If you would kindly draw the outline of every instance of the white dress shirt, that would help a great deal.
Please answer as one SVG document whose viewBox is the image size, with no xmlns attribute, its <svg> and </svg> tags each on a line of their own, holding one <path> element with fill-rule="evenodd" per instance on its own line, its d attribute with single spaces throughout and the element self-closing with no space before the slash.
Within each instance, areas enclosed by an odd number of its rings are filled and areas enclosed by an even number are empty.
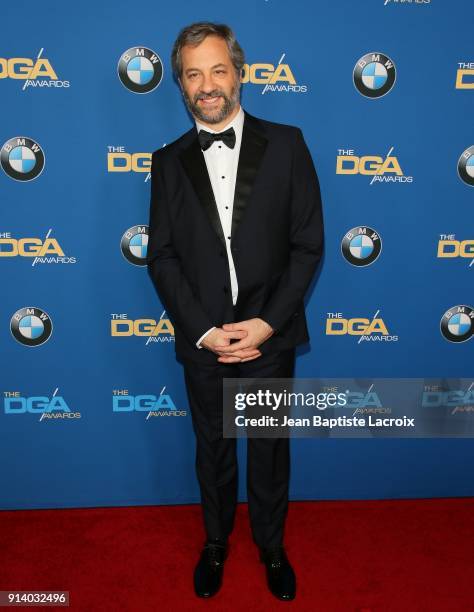
<svg viewBox="0 0 474 612">
<path fill-rule="evenodd" d="M 231 249 L 231 231 L 234 195 L 237 171 L 244 119 L 244 113 L 241 105 L 238 112 L 233 119 L 220 130 L 214 130 L 196 121 L 196 127 L 198 132 L 202 129 L 212 133 L 218 133 L 233 127 L 236 135 L 236 141 L 233 150 L 221 141 L 214 141 L 209 148 L 203 152 L 215 199 L 225 240 L 231 281 L 232 299 L 234 306 L 237 300 L 238 284 Z M 196 343 L 197 348 L 203 348 L 200 344 L 205 337 L 216 327 L 214 326 L 205 332 Z"/>
</svg>

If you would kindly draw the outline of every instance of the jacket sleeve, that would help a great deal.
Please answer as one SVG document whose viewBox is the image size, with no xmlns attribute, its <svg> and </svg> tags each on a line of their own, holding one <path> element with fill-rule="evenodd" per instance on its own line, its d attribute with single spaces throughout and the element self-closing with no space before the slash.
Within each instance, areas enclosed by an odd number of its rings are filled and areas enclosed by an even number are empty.
<svg viewBox="0 0 474 612">
<path fill-rule="evenodd" d="M 162 171 L 157 152 L 152 155 L 151 178 L 151 189 L 149 223 L 149 236 L 146 260 L 149 274 L 161 301 L 176 326 L 180 328 L 191 344 L 195 345 L 198 339 L 215 324 L 204 311 L 198 299 L 194 294 L 183 272 L 179 257 L 173 245 L 169 211 L 170 203 L 167 198 Z"/>
<path fill-rule="evenodd" d="M 264 306 L 260 315 L 277 333 L 299 307 L 310 284 L 323 253 L 324 237 L 321 199 L 319 181 L 310 153 L 303 137 L 301 129 L 297 127 L 295 137 L 294 152 L 291 173 L 292 194 L 291 200 L 290 247 L 290 254 L 288 263 L 282 274 L 276 287 L 268 301 Z"/>
</svg>

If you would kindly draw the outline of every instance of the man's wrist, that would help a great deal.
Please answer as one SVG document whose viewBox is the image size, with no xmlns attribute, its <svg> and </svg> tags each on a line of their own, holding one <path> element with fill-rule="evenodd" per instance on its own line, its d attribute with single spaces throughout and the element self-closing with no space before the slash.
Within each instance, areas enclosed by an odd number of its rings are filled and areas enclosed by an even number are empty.
<svg viewBox="0 0 474 612">
<path fill-rule="evenodd" d="M 196 343 L 196 347 L 199 349 L 201 349 L 203 348 L 202 343 L 205 338 L 210 332 L 216 328 L 215 326 L 213 327 L 212 327 L 203 334 Z"/>
<path fill-rule="evenodd" d="M 266 322 L 266 324 L 272 332 L 274 334 L 276 330 L 275 330 L 269 322 L 264 319 L 260 318 L 260 320 L 262 320 L 265 324 Z"/>
</svg>

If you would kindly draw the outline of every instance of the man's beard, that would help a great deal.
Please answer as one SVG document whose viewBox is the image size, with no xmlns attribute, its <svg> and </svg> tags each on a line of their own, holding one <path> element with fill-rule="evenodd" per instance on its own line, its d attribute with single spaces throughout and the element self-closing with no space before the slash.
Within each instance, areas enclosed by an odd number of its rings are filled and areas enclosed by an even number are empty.
<svg viewBox="0 0 474 612">
<path fill-rule="evenodd" d="M 196 94 L 193 100 L 188 96 L 187 92 L 183 89 L 183 95 L 188 109 L 197 119 L 209 124 L 216 124 L 221 122 L 229 116 L 235 108 L 239 102 L 240 96 L 240 83 L 237 79 L 228 97 L 222 90 L 213 90 L 210 94 L 200 93 Z M 223 100 L 222 106 L 219 110 L 211 111 L 209 115 L 198 103 L 198 99 L 208 99 L 216 96 L 222 96 Z"/>
</svg>

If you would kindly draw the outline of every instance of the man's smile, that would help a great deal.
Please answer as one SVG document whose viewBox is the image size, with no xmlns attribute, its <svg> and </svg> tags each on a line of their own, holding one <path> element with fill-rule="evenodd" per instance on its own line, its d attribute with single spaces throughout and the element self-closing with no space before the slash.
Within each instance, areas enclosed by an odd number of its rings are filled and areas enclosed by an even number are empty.
<svg viewBox="0 0 474 612">
<path fill-rule="evenodd" d="M 221 97 L 220 95 L 211 98 L 203 99 L 205 98 L 200 98 L 199 101 L 205 106 L 210 106 L 216 103 Z"/>
</svg>

